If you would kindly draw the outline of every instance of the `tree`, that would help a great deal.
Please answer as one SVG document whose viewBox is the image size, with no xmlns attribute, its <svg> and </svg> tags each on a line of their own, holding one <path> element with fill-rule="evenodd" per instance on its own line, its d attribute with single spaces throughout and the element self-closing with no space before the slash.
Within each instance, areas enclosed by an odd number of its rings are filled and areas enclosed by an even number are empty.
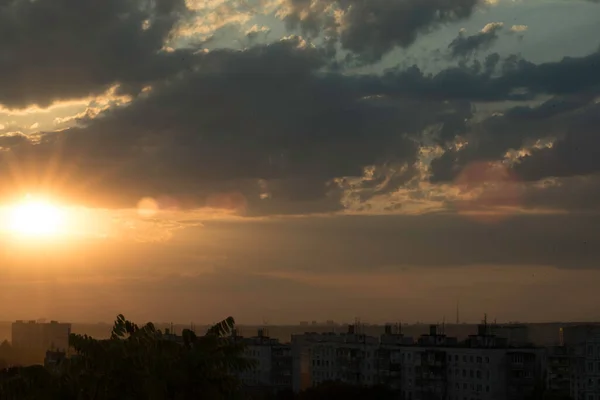
<svg viewBox="0 0 600 400">
<path fill-rule="evenodd" d="M 235 320 L 230 317 L 209 328 L 205 335 L 197 336 L 192 330 L 183 330 L 181 344 L 173 341 L 150 323 L 140 327 L 120 314 L 114 323 L 110 339 L 98 340 L 86 335 L 71 334 L 70 343 L 75 352 L 74 356 L 62 362 L 55 371 L 20 369 L 0 375 L 0 393 L 18 393 L 20 397 L 0 397 L 4 399 L 18 399 L 111 400 L 129 400 L 146 399 L 150 400 L 177 399 L 233 399 L 239 394 L 238 373 L 253 366 L 253 362 L 243 357 L 243 344 L 232 341 L 229 337 L 235 326 Z M 44 387 L 44 396 L 37 388 Z"/>
</svg>

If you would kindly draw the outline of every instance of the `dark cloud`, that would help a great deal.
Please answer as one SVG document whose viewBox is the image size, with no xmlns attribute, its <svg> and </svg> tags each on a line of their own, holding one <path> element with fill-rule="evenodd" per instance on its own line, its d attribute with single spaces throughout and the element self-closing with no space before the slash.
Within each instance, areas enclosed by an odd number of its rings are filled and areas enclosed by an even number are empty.
<svg viewBox="0 0 600 400">
<path fill-rule="evenodd" d="M 190 55 L 183 51 L 168 53 L 160 51 L 173 28 L 186 12 L 184 0 L 159 0 L 152 2 L 141 0 L 111 0 L 100 2 L 92 0 L 8 0 L 0 3 L 0 86 L 0 103 L 10 107 L 23 107 L 34 103 L 44 106 L 56 100 L 81 97 L 102 92 L 115 83 L 127 83 L 131 89 L 171 74 L 189 64 Z"/>
<path fill-rule="evenodd" d="M 35 172 L 56 157 L 71 174 L 70 181 L 87 181 L 98 176 L 98 181 L 88 186 L 98 200 L 109 194 L 131 204 L 143 196 L 155 196 L 166 193 L 196 198 L 195 205 L 202 204 L 202 199 L 216 192 L 240 191 L 252 201 L 259 201 L 263 191 L 274 201 L 278 198 L 292 202 L 313 201 L 325 197 L 330 190 L 326 183 L 337 177 L 362 175 L 364 166 L 390 161 L 411 165 L 416 159 L 418 144 L 412 139 L 436 118 L 436 112 L 451 111 L 452 104 L 433 103 L 426 110 L 417 102 L 395 103 L 376 98 L 364 98 L 365 93 L 340 77 L 318 74 L 317 70 L 328 60 L 323 52 L 315 48 L 302 47 L 299 40 L 293 39 L 266 46 L 259 46 L 243 52 L 215 51 L 205 54 L 197 71 L 157 86 L 148 96 L 138 99 L 127 107 L 110 111 L 81 127 L 45 135 L 40 144 L 15 147 L 10 158 L 4 157 L 6 167 L 17 164 L 22 172 L 32 165 Z M 259 179 L 266 183 L 266 187 L 259 186 Z"/>
<path fill-rule="evenodd" d="M 600 111 L 593 95 L 588 92 L 577 96 L 555 97 L 536 107 L 527 107 L 521 106 L 510 108 L 502 115 L 491 116 L 480 123 L 471 126 L 464 136 L 469 144 L 457 150 L 448 150 L 440 157 L 432 161 L 432 181 L 436 182 L 453 180 L 470 163 L 481 161 L 501 161 L 509 150 L 518 150 L 539 140 L 544 140 L 548 143 L 557 140 L 551 147 L 537 147 L 530 150 L 531 154 L 525 156 L 517 162 L 513 169 L 518 179 L 535 180 L 547 177 L 559 177 L 588 174 L 598 172 L 600 167 L 595 150 L 597 141 L 594 128 L 598 122 L 597 116 Z"/>
<path fill-rule="evenodd" d="M 297 37 L 268 45 L 256 46 L 244 51 L 217 50 L 197 55 L 197 64 L 193 70 L 161 83 L 126 107 L 110 109 L 97 118 L 82 119 L 79 127 L 43 135 L 40 143 L 15 143 L 11 151 L 3 156 L 3 168 L 8 179 L 3 180 L 2 193 L 13 193 L 16 187 L 41 185 L 45 192 L 61 182 L 60 192 L 69 191 L 73 197 L 111 206 L 133 205 L 144 196 L 177 198 L 181 207 L 205 206 L 219 194 L 227 194 L 223 204 L 234 204 L 248 214 L 323 212 L 339 209 L 342 191 L 349 190 L 344 184 L 330 184 L 334 178 L 363 175 L 365 167 L 376 165 L 381 173 L 363 184 L 374 188 L 363 192 L 363 197 L 389 193 L 411 180 L 419 172 L 414 168 L 424 130 L 433 126 L 440 126 L 437 138 L 440 144 L 450 143 L 457 135 L 468 138 L 469 144 L 459 150 L 450 150 L 432 163 L 432 181 L 452 180 L 471 161 L 501 159 L 508 149 L 519 149 L 529 141 L 552 136 L 559 137 L 582 118 L 581 109 L 593 100 L 596 76 L 591 73 L 598 54 L 541 65 L 510 59 L 503 66 L 504 75 L 495 76 L 483 69 L 453 68 L 430 77 L 415 68 L 361 77 L 344 76 L 323 71 L 331 59 L 329 51 L 308 45 Z M 468 122 L 474 117 L 473 100 L 512 99 L 514 89 L 530 84 L 529 98 L 549 92 L 565 93 L 568 86 L 555 83 L 558 73 L 569 74 L 570 69 L 583 75 L 576 79 L 567 78 L 581 92 L 576 95 L 562 95 L 536 108 L 516 108 L 476 124 Z M 500 62 L 499 57 L 490 57 L 485 64 L 488 70 Z M 522 76 L 533 76 L 535 71 L 542 75 L 524 83 Z"/>
<path fill-rule="evenodd" d="M 565 136 L 556 141 L 553 146 L 548 148 L 534 149 L 531 154 L 526 156 L 515 166 L 515 170 L 521 178 L 528 180 L 537 180 L 547 177 L 565 177 L 590 174 L 600 172 L 600 139 L 598 135 L 597 128 L 600 121 L 600 105 L 597 103 L 581 112 L 576 120 L 571 123 L 566 131 Z"/>
<path fill-rule="evenodd" d="M 29 138 L 20 132 L 11 132 L 11 133 L 0 135 L 0 148 L 11 148 L 20 144 L 27 143 Z"/>
<path fill-rule="evenodd" d="M 431 163 L 432 181 L 436 182 L 453 180 L 464 167 L 473 162 L 502 160 L 508 150 L 518 150 L 539 140 L 553 141 L 559 139 L 552 148 L 541 148 L 532 150 L 533 154 L 524 158 L 514 169 L 520 179 L 533 180 L 549 176 L 566 176 L 596 172 L 594 164 L 593 144 L 594 136 L 592 132 L 598 110 L 595 101 L 600 92 L 600 87 L 595 70 L 600 61 L 600 53 L 596 52 L 582 58 L 566 58 L 558 62 L 535 65 L 516 58 L 505 60 L 502 75 L 480 80 L 487 95 L 496 96 L 502 94 L 497 100 L 538 98 L 542 95 L 554 95 L 537 106 L 515 106 L 456 132 L 457 136 L 462 136 L 469 144 L 459 149 L 450 149 Z"/>
<path fill-rule="evenodd" d="M 141 197 L 170 198 L 183 208 L 205 205 L 245 211 L 246 215 L 289 214 L 340 210 L 340 200 L 356 183 L 343 177 L 363 177 L 359 201 L 393 192 L 422 173 L 416 166 L 421 146 L 432 138 L 447 151 L 431 163 L 432 182 L 453 180 L 470 162 L 501 160 L 508 150 L 519 150 L 540 140 L 557 140 L 553 147 L 534 150 L 513 168 L 522 179 L 533 180 L 549 176 L 566 176 L 596 172 L 593 128 L 596 122 L 594 100 L 600 89 L 599 53 L 535 65 L 514 55 L 504 59 L 496 54 L 429 75 L 416 67 L 390 69 L 383 74 L 343 75 L 330 68 L 336 57 L 331 46 L 316 46 L 298 37 L 237 51 L 220 49 L 205 52 L 195 48 L 170 52 L 161 50 L 173 31 L 189 14 L 182 0 L 161 0 L 148 5 L 139 1 L 110 1 L 100 10 L 90 1 L 24 2 L 4 2 L 0 20 L 0 43 L 6 50 L 0 60 L 1 103 L 16 107 L 97 93 L 120 83 L 120 93 L 135 93 L 133 101 L 125 107 L 112 107 L 98 115 L 88 112 L 74 128 L 34 135 L 29 142 L 23 136 L 2 138 L 1 173 L 0 193 L 7 194 L 26 188 L 60 192 L 86 202 L 106 206 L 133 206 Z M 343 48 L 371 63 L 396 46 L 409 46 L 419 34 L 445 22 L 468 17 L 478 2 L 474 0 L 318 1 L 289 0 L 286 22 L 311 37 L 324 33 L 341 43 Z M 500 25 L 491 23 L 477 36 L 457 38 L 450 47 L 453 54 L 461 57 L 492 42 Z M 553 98 L 540 106 L 513 107 L 477 123 L 475 102 L 536 101 L 543 95 Z M 338 27 L 331 7 L 344 10 Z M 451 146 L 458 136 L 468 143 L 459 149 Z M 150 92 L 138 93 L 146 85 L 152 86 Z M 43 31 L 39 21 L 47 21 Z"/>
<path fill-rule="evenodd" d="M 560 61 L 535 64 L 513 55 L 502 60 L 496 53 L 486 57 L 483 63 L 476 61 L 471 64 L 445 69 L 436 74 L 426 74 L 416 66 L 403 70 L 389 69 L 382 79 L 374 78 L 363 78 L 362 84 L 383 93 L 408 96 L 415 98 L 444 99 L 460 99 L 478 101 L 532 100 L 541 95 L 558 95 L 565 96 L 586 93 L 597 93 L 600 86 L 600 76 L 596 72 L 600 65 L 600 52 L 595 52 L 587 56 L 575 58 L 565 58 Z"/>
<path fill-rule="evenodd" d="M 450 55 L 453 58 L 460 58 L 469 57 L 479 50 L 485 50 L 491 46 L 498 38 L 498 33 L 503 27 L 503 23 L 490 23 L 483 28 L 483 30 L 474 35 L 468 36 L 462 31 L 459 34 L 449 45 Z"/>
<path fill-rule="evenodd" d="M 370 1 L 352 0 L 320 0 L 316 2 L 305 0 L 286 0 L 285 4 L 291 10 L 284 20 L 292 30 L 298 28 L 305 34 L 313 37 L 323 33 L 332 40 L 338 40 L 343 49 L 350 51 L 366 62 L 374 62 L 396 47 L 408 47 L 415 41 L 419 33 L 424 33 L 441 24 L 466 18 L 470 16 L 479 0 L 374 0 Z M 330 12 L 332 8 L 343 11 L 341 22 L 335 19 Z"/>
</svg>

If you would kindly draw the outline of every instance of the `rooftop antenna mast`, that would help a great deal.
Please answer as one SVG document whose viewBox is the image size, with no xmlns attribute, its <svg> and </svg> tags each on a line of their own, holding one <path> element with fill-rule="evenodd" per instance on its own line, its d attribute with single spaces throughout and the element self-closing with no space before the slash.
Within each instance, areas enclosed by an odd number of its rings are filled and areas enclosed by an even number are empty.
<svg viewBox="0 0 600 400">
<path fill-rule="evenodd" d="M 460 323 L 459 312 L 459 299 L 457 299 L 456 308 L 456 324 L 458 325 Z"/>
<path fill-rule="evenodd" d="M 487 314 L 488 313 L 484 313 L 484 318 L 483 322 L 486 336 L 489 332 L 488 331 Z"/>
</svg>

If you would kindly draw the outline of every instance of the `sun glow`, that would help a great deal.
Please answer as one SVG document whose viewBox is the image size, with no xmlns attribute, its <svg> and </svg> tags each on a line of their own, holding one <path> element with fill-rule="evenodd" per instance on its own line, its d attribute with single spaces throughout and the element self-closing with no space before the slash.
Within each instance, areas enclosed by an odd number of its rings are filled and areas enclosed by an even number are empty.
<svg viewBox="0 0 600 400">
<path fill-rule="evenodd" d="M 58 207 L 48 202 L 28 199 L 27 200 L 12 207 L 8 210 L 7 217 L 7 228 L 11 233 L 24 236 L 56 236 L 61 234 L 65 219 L 64 212 Z"/>
</svg>

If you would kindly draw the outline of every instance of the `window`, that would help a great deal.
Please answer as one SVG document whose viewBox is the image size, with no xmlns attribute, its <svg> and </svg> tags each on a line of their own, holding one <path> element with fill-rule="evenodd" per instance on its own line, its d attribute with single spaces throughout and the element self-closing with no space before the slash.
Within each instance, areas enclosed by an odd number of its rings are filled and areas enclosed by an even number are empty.
<svg viewBox="0 0 600 400">
<path fill-rule="evenodd" d="M 490 361 L 490 360 L 489 356 L 486 356 L 485 359 L 485 363 L 489 363 Z"/>
<path fill-rule="evenodd" d="M 521 355 L 518 354 L 513 356 L 513 362 L 516 363 L 523 363 L 524 361 L 524 359 L 522 355 Z"/>
<path fill-rule="evenodd" d="M 479 379 L 481 379 L 482 376 L 481 371 L 477 371 L 476 373 L 476 377 Z"/>
<path fill-rule="evenodd" d="M 482 357 L 478 356 L 477 359 L 477 363 L 482 363 Z"/>
<path fill-rule="evenodd" d="M 489 385 L 486 385 L 486 392 L 489 393 L 490 391 L 490 389 Z"/>
</svg>

